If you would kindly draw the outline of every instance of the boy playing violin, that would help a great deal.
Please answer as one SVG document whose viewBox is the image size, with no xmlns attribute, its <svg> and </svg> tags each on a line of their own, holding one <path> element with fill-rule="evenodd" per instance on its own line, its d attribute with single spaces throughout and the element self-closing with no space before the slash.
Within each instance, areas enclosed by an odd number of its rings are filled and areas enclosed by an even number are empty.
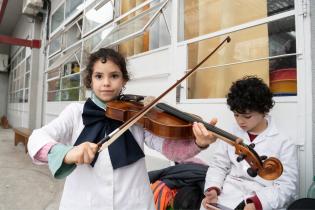
<svg viewBox="0 0 315 210">
<path fill-rule="evenodd" d="M 192 157 L 213 142 L 199 123 L 194 124 L 193 129 L 196 136 L 195 140 L 170 141 L 154 135 L 137 125 L 133 125 L 112 144 L 107 148 L 98 153 L 98 141 L 119 127 L 123 123 L 121 122 L 105 117 L 106 103 L 116 99 L 121 93 L 129 78 L 124 57 L 114 50 L 110 49 L 102 49 L 90 55 L 84 82 L 85 86 L 92 90 L 92 95 L 84 104 L 78 103 L 72 103 L 65 108 L 56 119 L 43 127 L 34 131 L 30 137 L 28 144 L 28 152 L 35 163 L 42 164 L 48 163 L 50 170 L 55 178 L 66 178 L 62 197 L 59 209 L 66 210 L 114 210 L 155 210 L 153 196 L 151 191 L 143 153 L 144 143 L 149 147 L 160 152 L 171 160 L 177 161 Z"/>
<path fill-rule="evenodd" d="M 268 114 L 270 110 L 274 105 L 273 96 L 267 85 L 261 79 L 252 76 L 248 76 L 233 83 L 229 90 L 227 97 L 227 103 L 230 109 L 234 114 L 237 125 L 232 133 L 241 138 L 247 145 L 251 144 L 255 145 L 254 149 L 258 154 L 276 157 L 282 162 L 284 171 L 278 179 L 271 181 L 265 180 L 258 176 L 253 178 L 247 174 L 248 163 L 245 161 L 238 162 L 234 147 L 232 147 L 223 141 L 218 141 L 214 153 L 213 158 L 210 162 L 206 177 L 205 188 L 205 198 L 203 199 L 201 209 L 218 209 L 210 204 L 218 203 L 233 209 L 256 210 L 264 210 L 279 209 L 283 208 L 296 198 L 297 194 L 298 169 L 297 162 L 297 157 L 295 145 L 284 135 L 278 130 L 272 118 Z"/>
</svg>

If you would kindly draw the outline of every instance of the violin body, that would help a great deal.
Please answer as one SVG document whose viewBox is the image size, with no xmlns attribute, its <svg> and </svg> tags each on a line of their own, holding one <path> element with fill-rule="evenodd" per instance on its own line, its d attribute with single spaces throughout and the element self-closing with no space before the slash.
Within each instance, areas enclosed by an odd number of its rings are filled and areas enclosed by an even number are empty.
<svg viewBox="0 0 315 210">
<path fill-rule="evenodd" d="M 143 116 L 136 124 L 143 126 L 143 128 L 160 137 L 175 140 L 193 139 L 194 135 L 192 129 L 192 123 L 188 122 L 155 107 L 153 107 L 150 111 Z M 105 115 L 110 118 L 116 120 L 124 122 L 128 121 L 130 119 L 139 113 L 144 107 L 144 105 L 138 102 L 128 101 L 115 100 L 107 103 L 106 111 Z"/>
</svg>

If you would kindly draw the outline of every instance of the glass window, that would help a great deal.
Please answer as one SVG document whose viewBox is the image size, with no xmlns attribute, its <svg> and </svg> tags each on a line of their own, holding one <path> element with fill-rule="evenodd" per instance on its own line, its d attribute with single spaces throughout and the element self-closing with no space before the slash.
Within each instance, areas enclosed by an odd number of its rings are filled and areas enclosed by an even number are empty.
<svg viewBox="0 0 315 210">
<path fill-rule="evenodd" d="M 110 26 L 103 28 L 100 30 L 92 34 L 89 38 L 84 41 L 83 46 L 84 47 L 83 54 L 83 61 L 81 64 L 82 68 L 85 68 L 88 57 L 92 51 L 101 41 L 101 40 L 105 38 L 113 28 L 113 27 L 111 24 Z"/>
<path fill-rule="evenodd" d="M 30 55 L 26 60 L 26 72 L 30 72 L 30 60 L 31 62 Z"/>
<path fill-rule="evenodd" d="M 48 67 L 50 67 L 56 60 L 60 58 L 61 54 L 58 54 L 53 57 L 49 59 L 48 63 Z"/>
<path fill-rule="evenodd" d="M 179 3 L 179 36 L 178 38 L 180 41 L 189 39 L 210 33 L 241 24 L 273 15 L 279 13 L 295 9 L 294 8 L 294 0 L 239 0 L 228 1 L 216 0 L 180 0 Z"/>
<path fill-rule="evenodd" d="M 47 73 L 47 78 L 48 80 L 53 78 L 61 76 L 60 75 L 60 69 L 61 67 L 57 68 L 56 68 L 48 72 Z"/>
<path fill-rule="evenodd" d="M 67 18 L 71 16 L 72 14 L 76 14 L 75 13 L 83 10 L 83 5 L 84 1 L 82 0 L 66 0 L 65 18 Z"/>
<path fill-rule="evenodd" d="M 62 89 L 67 89 L 77 87 L 81 86 L 80 85 L 80 74 L 77 74 L 75 75 L 62 78 Z"/>
<path fill-rule="evenodd" d="M 71 26 L 67 31 L 66 29 L 65 36 L 65 48 L 67 48 L 76 43 L 79 41 L 80 41 L 81 37 L 82 21 L 82 19 L 79 19 L 76 23 Z"/>
<path fill-rule="evenodd" d="M 232 82 L 246 75 L 256 75 L 264 79 L 270 85 L 273 92 L 276 96 L 292 95 L 296 95 L 296 48 L 295 25 L 294 16 L 272 22 L 238 31 L 229 34 L 232 40 L 230 43 L 226 44 L 216 53 L 203 64 L 197 72 L 188 79 L 187 86 L 187 97 L 190 99 L 215 98 L 224 98 Z M 193 43 L 188 45 L 188 66 L 190 70 L 195 66 L 221 42 L 227 35 L 217 37 Z"/>
<path fill-rule="evenodd" d="M 25 89 L 24 102 L 27 103 L 28 103 L 29 93 L 29 89 Z"/>
<path fill-rule="evenodd" d="M 74 60 L 78 60 L 76 61 L 80 62 L 78 59 L 80 58 L 81 48 L 81 43 L 78 44 L 73 47 L 72 47 L 66 51 L 61 54 L 58 58 L 53 60 L 51 63 L 51 64 L 48 69 L 48 71 L 49 71 L 58 67 L 64 64 L 67 60 L 71 59 Z"/>
<path fill-rule="evenodd" d="M 165 12 L 165 10 L 169 10 L 171 6 L 167 6 L 168 0 L 158 3 L 155 0 L 149 8 L 142 12 L 143 8 L 140 9 L 140 13 L 141 14 L 137 14 L 138 11 L 135 12 L 136 16 L 119 24 L 102 40 L 100 44 L 96 46 L 93 50 L 94 51 L 102 47 L 114 46 L 119 44 L 118 48 L 120 53 L 126 56 L 129 56 L 157 48 L 165 45 L 170 43 L 170 29 L 166 20 L 169 18 L 164 16 L 169 14 L 170 17 L 170 12 Z M 161 13 L 163 16 L 160 16 Z"/>
<path fill-rule="evenodd" d="M 47 92 L 47 101 L 60 101 L 60 91 L 50 91 L 52 92 Z"/>
<path fill-rule="evenodd" d="M 51 33 L 55 31 L 55 29 L 56 29 L 61 25 L 64 20 L 64 4 L 63 4 L 53 13 L 51 21 Z"/>
<path fill-rule="evenodd" d="M 61 93 L 61 100 L 64 101 L 78 101 L 79 99 L 79 94 L 80 88 L 75 88 L 73 89 L 62 90 Z"/>
<path fill-rule="evenodd" d="M 88 7 L 87 7 L 84 18 L 83 33 L 85 35 L 89 32 L 98 27 L 99 26 L 103 25 L 113 20 L 114 11 L 113 2 L 109 0 L 104 0 L 106 1 L 96 1 Z"/>
<path fill-rule="evenodd" d="M 48 91 L 50 91 L 59 90 L 60 88 L 60 79 L 56 79 L 48 81 Z"/>
<path fill-rule="evenodd" d="M 29 88 L 29 83 L 30 85 L 29 81 L 30 83 L 30 73 L 26 73 L 25 76 L 25 81 L 24 85 L 25 83 L 24 88 Z"/>
<path fill-rule="evenodd" d="M 59 35 L 51 39 L 49 46 L 49 55 L 51 55 L 61 50 L 61 47 L 62 39 L 61 35 Z"/>
</svg>

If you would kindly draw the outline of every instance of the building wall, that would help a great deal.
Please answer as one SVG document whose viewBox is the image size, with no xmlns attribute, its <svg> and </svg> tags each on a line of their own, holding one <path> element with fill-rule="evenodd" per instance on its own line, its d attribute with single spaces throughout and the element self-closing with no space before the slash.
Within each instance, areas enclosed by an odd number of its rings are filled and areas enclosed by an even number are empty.
<svg viewBox="0 0 315 210">
<path fill-rule="evenodd" d="M 315 99 L 315 76 L 315 38 L 314 39 L 315 33 L 315 20 L 314 16 L 315 12 L 315 3 L 314 1 L 310 1 L 310 13 L 313 17 L 311 20 L 311 37 L 310 35 L 311 43 L 311 59 L 312 63 L 311 65 L 312 73 L 311 77 L 313 82 L 312 85 L 312 91 L 313 89 L 312 96 L 312 106 L 313 104 L 312 111 L 312 130 L 314 134 L 315 132 L 315 113 L 314 109 Z M 313 176 L 315 176 L 315 155 L 313 151 Z M 312 142 L 312 146 L 314 152 L 315 150 L 315 140 L 313 135 Z"/>
</svg>

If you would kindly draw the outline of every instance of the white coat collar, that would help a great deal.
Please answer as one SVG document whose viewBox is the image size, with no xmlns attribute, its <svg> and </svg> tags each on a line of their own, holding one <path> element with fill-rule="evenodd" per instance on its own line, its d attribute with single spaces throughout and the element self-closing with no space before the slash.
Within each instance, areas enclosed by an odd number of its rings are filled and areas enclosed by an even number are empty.
<svg viewBox="0 0 315 210">
<path fill-rule="evenodd" d="M 256 144 L 257 143 L 269 139 L 267 138 L 278 134 L 279 132 L 274 123 L 270 115 L 268 115 L 265 117 L 268 123 L 268 125 L 266 129 L 255 138 L 253 142 L 250 142 L 249 137 L 247 132 L 242 129 L 237 125 L 237 129 L 238 131 L 241 135 L 240 137 L 245 141 L 244 143 L 248 144 L 252 143 Z"/>
</svg>

